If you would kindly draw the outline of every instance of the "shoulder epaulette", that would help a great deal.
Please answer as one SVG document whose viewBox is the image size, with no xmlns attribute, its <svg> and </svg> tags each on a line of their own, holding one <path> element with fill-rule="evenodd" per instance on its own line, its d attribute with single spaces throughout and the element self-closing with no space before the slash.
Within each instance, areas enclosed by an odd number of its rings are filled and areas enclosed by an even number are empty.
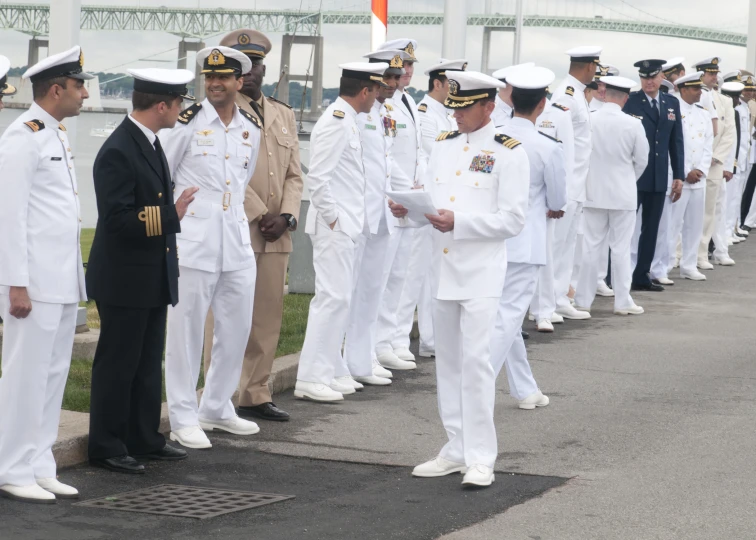
<svg viewBox="0 0 756 540">
<path fill-rule="evenodd" d="M 539 134 L 558 143 L 562 143 L 562 141 L 557 138 L 553 137 L 549 135 L 539 131 Z"/>
<path fill-rule="evenodd" d="M 257 127 L 261 129 L 261 125 L 259 119 L 254 115 L 247 111 L 243 109 L 239 108 L 239 111 L 242 115 L 243 116 Z"/>
<path fill-rule="evenodd" d="M 569 111 L 569 108 L 565 106 L 558 103 L 552 103 L 552 106 L 557 108 L 560 110 L 565 111 Z"/>
<path fill-rule="evenodd" d="M 334 110 L 333 112 L 333 116 L 341 119 L 345 118 L 345 113 L 342 111 L 338 110 Z"/>
<path fill-rule="evenodd" d="M 418 106 L 418 111 L 423 113 L 427 112 L 427 104 L 423 103 Z"/>
<path fill-rule="evenodd" d="M 629 114 L 629 116 L 631 116 L 637 119 L 642 120 L 643 120 L 643 117 L 638 115 L 633 114 Z"/>
<path fill-rule="evenodd" d="M 574 89 L 572 86 L 568 86 L 565 90 L 565 94 L 570 96 L 574 96 Z"/>
<path fill-rule="evenodd" d="M 695 103 L 695 106 L 703 110 L 706 110 L 705 107 L 704 107 L 698 103 Z"/>
<path fill-rule="evenodd" d="M 393 106 L 388 103 L 384 103 L 385 108 L 390 112 L 392 112 L 394 110 Z"/>
<path fill-rule="evenodd" d="M 506 135 L 502 134 L 495 134 L 495 141 L 501 144 L 510 149 L 513 149 L 518 146 L 521 145 L 520 141 Z"/>
<path fill-rule="evenodd" d="M 268 95 L 268 99 L 274 102 L 282 105 L 290 109 L 292 109 L 292 106 L 288 104 L 273 97 L 269 96 Z"/>
<path fill-rule="evenodd" d="M 191 106 L 183 111 L 178 118 L 178 122 L 183 124 L 187 124 L 195 118 L 198 112 L 202 107 L 202 103 L 196 103 Z"/>
<path fill-rule="evenodd" d="M 436 141 L 442 141 L 455 138 L 462 134 L 458 131 L 446 131 L 448 132 L 443 132 L 436 137 Z"/>
<path fill-rule="evenodd" d="M 59 125 L 59 129 L 64 132 L 68 130 L 66 128 L 61 122 Z"/>
<path fill-rule="evenodd" d="M 45 125 L 43 121 L 39 120 L 30 120 L 32 121 L 24 122 L 24 124 L 33 132 L 37 132 L 45 128 Z"/>
</svg>

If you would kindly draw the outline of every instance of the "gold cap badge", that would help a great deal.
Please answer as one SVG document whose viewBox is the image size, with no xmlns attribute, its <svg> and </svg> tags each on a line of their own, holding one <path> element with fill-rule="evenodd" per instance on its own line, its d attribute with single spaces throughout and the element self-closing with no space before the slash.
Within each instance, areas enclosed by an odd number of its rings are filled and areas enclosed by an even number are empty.
<svg viewBox="0 0 756 540">
<path fill-rule="evenodd" d="M 449 94 L 452 95 L 457 95 L 459 88 L 458 82 L 452 79 L 449 79 Z"/>
<path fill-rule="evenodd" d="M 390 64 L 390 68 L 403 68 L 403 62 L 400 56 L 396 55 L 391 59 Z"/>
<path fill-rule="evenodd" d="M 225 65 L 225 57 L 218 49 L 214 49 L 211 53 L 208 59 L 208 65 L 214 66 L 221 65 Z"/>
</svg>

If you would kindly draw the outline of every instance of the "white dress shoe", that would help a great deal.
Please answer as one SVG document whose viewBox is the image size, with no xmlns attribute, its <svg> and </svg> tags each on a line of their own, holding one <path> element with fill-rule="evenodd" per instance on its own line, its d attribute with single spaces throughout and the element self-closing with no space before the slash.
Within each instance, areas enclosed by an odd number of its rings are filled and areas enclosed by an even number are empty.
<svg viewBox="0 0 756 540">
<path fill-rule="evenodd" d="M 392 352 L 378 354 L 377 359 L 381 366 L 388 369 L 403 370 L 410 370 L 416 368 L 416 363 L 413 361 L 409 361 L 401 358 Z M 411 357 L 414 361 L 414 356 Z"/>
<path fill-rule="evenodd" d="M 608 286 L 604 280 L 599 280 L 597 289 L 596 294 L 603 297 L 614 297 L 614 291 Z"/>
<path fill-rule="evenodd" d="M 182 428 L 177 430 L 172 430 L 170 434 L 170 440 L 178 443 L 188 448 L 199 449 L 208 449 L 212 447 L 212 445 L 200 426 L 191 426 L 186 428 Z"/>
<path fill-rule="evenodd" d="M 667 277 L 661 277 L 656 280 L 662 285 L 674 285 L 674 281 L 670 279 Z"/>
<path fill-rule="evenodd" d="M 710 262 L 706 261 L 698 261 L 697 264 L 697 268 L 701 270 L 710 270 L 714 268 L 714 267 Z"/>
<path fill-rule="evenodd" d="M 564 322 L 564 318 L 560 315 L 556 313 L 552 313 L 551 320 L 552 324 L 563 324 Z"/>
<path fill-rule="evenodd" d="M 384 367 L 379 363 L 377 359 L 373 359 L 373 375 L 380 377 L 389 378 L 389 379 L 393 378 L 393 373 Z"/>
<path fill-rule="evenodd" d="M 557 313 L 566 319 L 579 320 L 591 319 L 591 316 L 589 312 L 576 309 L 574 306 L 570 305 L 571 306 L 557 308 L 556 313 Z"/>
<path fill-rule="evenodd" d="M 424 358 L 428 358 L 435 357 L 435 350 L 421 349 L 419 351 L 419 356 Z"/>
<path fill-rule="evenodd" d="M 543 394 L 540 390 L 539 390 L 527 397 L 522 400 L 518 400 L 518 408 L 525 410 L 532 410 L 538 407 L 543 407 L 548 406 L 550 402 L 548 397 Z"/>
<path fill-rule="evenodd" d="M 468 469 L 464 476 L 462 483 L 463 486 L 478 486 L 483 487 L 490 486 L 495 480 L 493 469 L 481 464 L 475 464 Z"/>
<path fill-rule="evenodd" d="M 680 265 L 680 259 L 678 258 L 676 258 L 674 263 L 673 268 L 678 268 Z"/>
<path fill-rule="evenodd" d="M 395 356 L 402 360 L 413 362 L 415 361 L 415 356 L 406 348 L 401 348 L 397 349 L 392 349 Z"/>
<path fill-rule="evenodd" d="M 61 483 L 55 478 L 38 478 L 36 481 L 38 486 L 47 491 L 53 494 L 58 498 L 65 499 L 79 499 L 79 493 L 77 489 L 71 486 Z"/>
<path fill-rule="evenodd" d="M 547 319 L 540 319 L 537 324 L 537 332 L 552 333 L 554 330 L 552 323 Z"/>
<path fill-rule="evenodd" d="M 731 237 L 729 238 L 728 238 L 726 242 L 728 247 L 733 246 L 735 243 L 739 243 L 739 241 L 737 242 Z"/>
<path fill-rule="evenodd" d="M 697 270 L 693 269 L 695 270 L 689 271 L 680 271 L 680 275 L 682 278 L 697 281 L 706 281 L 706 276 Z"/>
<path fill-rule="evenodd" d="M 327 385 L 319 383 L 308 382 L 297 380 L 295 386 L 294 395 L 298 398 L 324 402 L 330 402 L 341 401 L 344 399 L 342 394 L 333 390 Z"/>
<path fill-rule="evenodd" d="M 353 394 L 357 391 L 351 384 L 345 383 L 347 384 L 341 382 L 334 377 L 329 385 L 331 389 L 344 395 L 348 395 Z"/>
<path fill-rule="evenodd" d="M 0 486 L 0 495 L 12 499 L 25 502 L 48 504 L 54 504 L 56 501 L 56 496 L 52 493 L 35 484 L 23 486 L 19 486 L 8 484 Z"/>
<path fill-rule="evenodd" d="M 747 237 L 749 235 L 748 231 L 746 231 L 736 226 L 735 230 L 737 234 Z"/>
<path fill-rule="evenodd" d="M 644 309 L 641 307 L 634 304 L 626 308 L 618 309 L 614 311 L 615 314 L 622 315 L 639 315 L 644 313 Z"/>
<path fill-rule="evenodd" d="M 440 456 L 438 456 L 431 460 L 417 466 L 413 470 L 412 475 L 416 477 L 438 477 L 456 473 L 467 473 L 467 468 L 464 463 L 459 463 L 448 460 Z"/>
<path fill-rule="evenodd" d="M 365 387 L 356 381 L 350 376 L 342 376 L 334 378 L 340 384 L 346 386 L 350 386 L 356 390 L 361 390 Z"/>
<path fill-rule="evenodd" d="M 359 377 L 353 377 L 358 382 L 367 385 L 383 386 L 392 384 L 392 379 L 372 375 L 371 376 Z"/>
<path fill-rule="evenodd" d="M 258 433 L 260 430 L 258 424 L 252 421 L 244 419 L 238 416 L 234 416 L 233 418 L 226 420 L 215 420 L 199 419 L 200 426 L 205 431 L 211 431 L 218 430 L 223 431 L 237 435 L 252 435 Z"/>
<path fill-rule="evenodd" d="M 735 265 L 735 261 L 729 257 L 724 257 L 720 258 L 716 257 L 713 259 L 715 264 L 725 266 L 733 266 Z"/>
</svg>

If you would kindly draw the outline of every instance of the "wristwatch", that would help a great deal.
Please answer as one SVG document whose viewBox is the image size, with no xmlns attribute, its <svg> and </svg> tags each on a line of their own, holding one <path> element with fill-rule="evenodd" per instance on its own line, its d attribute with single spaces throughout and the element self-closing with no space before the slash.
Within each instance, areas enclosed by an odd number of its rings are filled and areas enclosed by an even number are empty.
<svg viewBox="0 0 756 540">
<path fill-rule="evenodd" d="M 280 215 L 286 219 L 288 228 L 291 232 L 292 231 L 296 230 L 297 226 L 297 220 L 290 214 L 286 213 Z"/>
</svg>

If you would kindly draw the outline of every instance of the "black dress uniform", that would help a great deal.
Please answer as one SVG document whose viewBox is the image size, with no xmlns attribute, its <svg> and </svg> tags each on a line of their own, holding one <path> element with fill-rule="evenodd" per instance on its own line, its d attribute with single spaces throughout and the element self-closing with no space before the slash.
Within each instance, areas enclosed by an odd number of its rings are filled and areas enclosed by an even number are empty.
<svg viewBox="0 0 756 540">
<path fill-rule="evenodd" d="M 99 152 L 94 164 L 94 180 L 99 218 L 87 270 L 86 281 L 89 297 L 96 300 L 101 319 L 101 333 L 93 364 L 90 417 L 89 460 L 100 460 L 127 455 L 153 454 L 166 447 L 165 437 L 159 432 L 162 380 L 162 361 L 168 304 L 175 305 L 178 300 L 178 255 L 176 249 L 176 233 L 180 232 L 179 218 L 175 209 L 169 168 L 158 138 L 153 146 L 139 126 L 127 117 L 110 136 Z"/>
</svg>

